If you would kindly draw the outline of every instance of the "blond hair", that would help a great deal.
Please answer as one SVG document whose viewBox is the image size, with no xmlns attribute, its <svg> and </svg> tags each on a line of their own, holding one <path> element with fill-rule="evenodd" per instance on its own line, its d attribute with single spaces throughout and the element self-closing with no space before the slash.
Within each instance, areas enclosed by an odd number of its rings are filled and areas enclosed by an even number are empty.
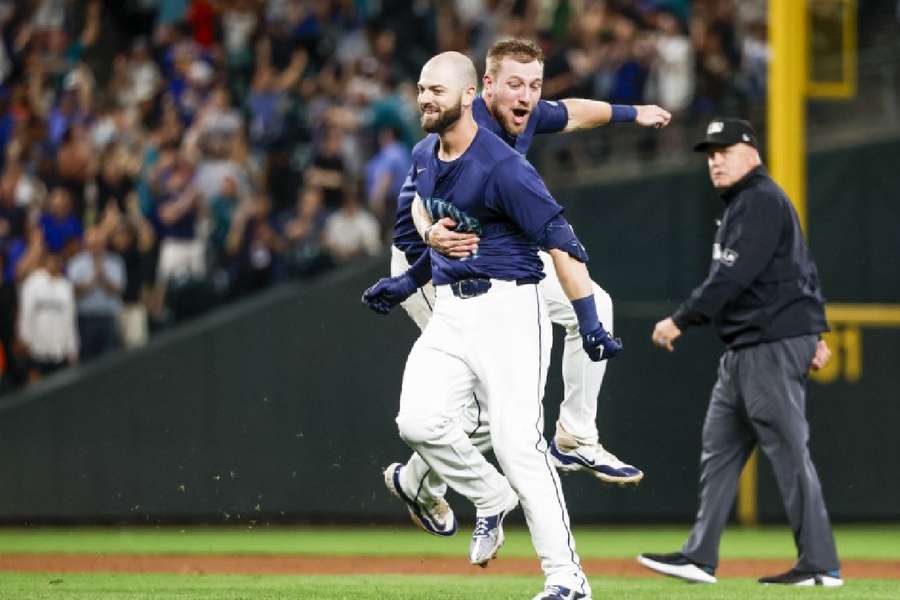
<svg viewBox="0 0 900 600">
<path fill-rule="evenodd" d="M 537 61 L 543 64 L 544 60 L 544 54 L 541 48 L 533 40 L 512 38 L 498 41 L 488 50 L 486 62 L 486 71 L 494 77 L 498 71 L 501 62 L 504 58 L 509 57 L 518 62 L 525 63 Z"/>
</svg>

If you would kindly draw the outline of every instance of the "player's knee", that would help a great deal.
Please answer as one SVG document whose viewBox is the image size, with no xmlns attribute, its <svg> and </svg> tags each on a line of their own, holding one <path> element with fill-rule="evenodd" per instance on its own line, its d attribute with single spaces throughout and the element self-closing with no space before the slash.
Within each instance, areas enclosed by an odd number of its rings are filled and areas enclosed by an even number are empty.
<svg viewBox="0 0 900 600">
<path fill-rule="evenodd" d="M 439 435 L 437 428 L 430 424 L 428 419 L 424 419 L 416 415 L 402 413 L 397 416 L 396 421 L 400 437 L 410 446 L 414 446 L 431 442 Z"/>
</svg>

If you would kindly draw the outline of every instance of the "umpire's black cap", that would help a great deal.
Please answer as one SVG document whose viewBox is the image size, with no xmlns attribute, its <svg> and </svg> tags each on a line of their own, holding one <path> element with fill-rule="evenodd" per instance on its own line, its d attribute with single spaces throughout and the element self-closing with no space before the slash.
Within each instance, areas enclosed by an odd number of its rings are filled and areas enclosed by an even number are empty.
<svg viewBox="0 0 900 600">
<path fill-rule="evenodd" d="M 758 149 L 755 133 L 750 123 L 744 120 L 735 118 L 714 118 L 707 127 L 705 138 L 694 146 L 694 152 L 706 152 L 712 147 L 724 147 L 739 143 L 746 143 Z"/>
</svg>

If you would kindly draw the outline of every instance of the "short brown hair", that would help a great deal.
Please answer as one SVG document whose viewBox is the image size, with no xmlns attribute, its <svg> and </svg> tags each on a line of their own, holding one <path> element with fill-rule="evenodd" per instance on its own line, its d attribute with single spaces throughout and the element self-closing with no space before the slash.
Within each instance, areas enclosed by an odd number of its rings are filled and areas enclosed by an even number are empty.
<svg viewBox="0 0 900 600">
<path fill-rule="evenodd" d="M 498 41 L 488 50 L 486 64 L 486 71 L 492 75 L 496 75 L 503 58 L 509 57 L 518 62 L 527 63 L 531 62 L 535 60 L 543 64 L 544 60 L 544 55 L 542 49 L 533 40 L 512 38 Z"/>
</svg>

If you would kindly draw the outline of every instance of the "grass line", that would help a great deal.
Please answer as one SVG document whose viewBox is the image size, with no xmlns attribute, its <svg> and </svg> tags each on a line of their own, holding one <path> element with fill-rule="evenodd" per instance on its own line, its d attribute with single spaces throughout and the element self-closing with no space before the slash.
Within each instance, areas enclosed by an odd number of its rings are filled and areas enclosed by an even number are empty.
<svg viewBox="0 0 900 600">
<path fill-rule="evenodd" d="M 454 538 L 444 539 L 425 535 L 410 525 L 393 527 L 319 528 L 254 527 L 250 528 L 80 528 L 76 529 L 32 528 L 0 529 L 0 553 L 50 553 L 223 554 L 266 554 L 404 556 L 459 556 L 467 553 L 468 537 L 463 529 Z M 579 553 L 586 558 L 625 558 L 647 551 L 672 551 L 680 547 L 688 533 L 688 527 L 576 527 L 575 532 Z M 841 558 L 900 560 L 900 525 L 857 526 L 836 526 L 835 533 Z M 791 533 L 787 527 L 763 527 L 751 529 L 730 528 L 723 538 L 721 552 L 722 558 L 790 558 L 795 554 Z M 534 553 L 527 531 L 521 527 L 509 527 L 504 556 L 533 557 Z"/>
</svg>

